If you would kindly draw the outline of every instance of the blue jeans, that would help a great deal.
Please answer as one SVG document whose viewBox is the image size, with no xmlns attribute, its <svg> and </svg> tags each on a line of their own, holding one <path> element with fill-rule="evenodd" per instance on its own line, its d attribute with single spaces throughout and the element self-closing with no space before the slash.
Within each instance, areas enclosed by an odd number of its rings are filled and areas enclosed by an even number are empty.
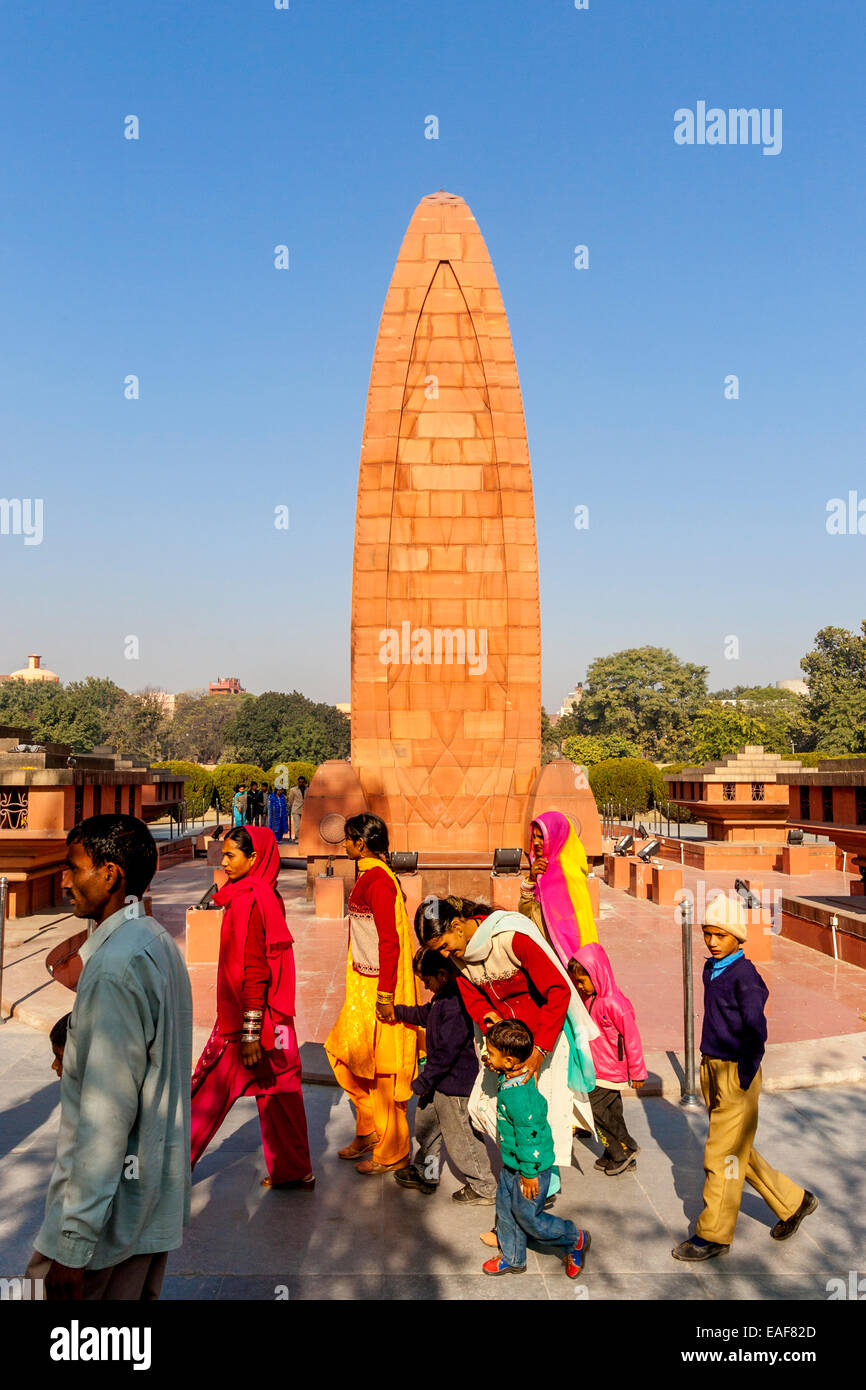
<svg viewBox="0 0 866 1390">
<path fill-rule="evenodd" d="M 526 1239 L 528 1235 L 540 1243 L 565 1250 L 572 1250 L 577 1243 L 579 1232 L 573 1222 L 562 1219 L 544 1211 L 544 1203 L 547 1198 L 551 1175 L 550 1168 L 538 1174 L 538 1196 L 532 1201 L 525 1198 L 521 1190 L 519 1173 L 503 1166 L 499 1178 L 496 1197 L 496 1232 L 503 1258 L 509 1265 L 524 1266 L 526 1262 Z"/>
</svg>

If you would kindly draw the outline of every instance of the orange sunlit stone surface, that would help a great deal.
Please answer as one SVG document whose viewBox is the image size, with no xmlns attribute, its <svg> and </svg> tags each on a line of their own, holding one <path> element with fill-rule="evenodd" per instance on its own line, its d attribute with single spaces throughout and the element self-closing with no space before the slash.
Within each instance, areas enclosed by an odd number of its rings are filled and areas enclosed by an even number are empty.
<svg viewBox="0 0 866 1390">
<path fill-rule="evenodd" d="M 355 544 L 352 622 L 352 760 L 371 808 L 389 823 L 392 848 L 471 852 L 524 843 L 528 797 L 540 765 L 540 631 L 537 552 L 529 455 L 516 365 L 503 304 L 487 248 L 465 201 L 440 192 L 420 201 L 406 234 L 384 306 L 373 361 L 361 457 Z"/>
</svg>

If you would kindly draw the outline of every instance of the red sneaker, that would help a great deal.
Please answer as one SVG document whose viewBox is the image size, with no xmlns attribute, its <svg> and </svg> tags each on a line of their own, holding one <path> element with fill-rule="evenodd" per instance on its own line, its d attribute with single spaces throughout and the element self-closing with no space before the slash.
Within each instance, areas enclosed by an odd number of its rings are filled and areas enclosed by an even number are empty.
<svg viewBox="0 0 866 1390">
<path fill-rule="evenodd" d="M 511 1266 L 500 1255 L 485 1262 L 482 1267 L 484 1273 L 493 1276 L 497 1276 L 512 1273 L 520 1273 L 525 1272 L 526 1266 Z"/>
<path fill-rule="evenodd" d="M 580 1230 L 577 1245 L 566 1254 L 565 1269 L 567 1275 L 571 1280 L 579 1277 L 583 1270 L 585 1259 L 591 1244 L 591 1238 L 588 1232 Z"/>
</svg>

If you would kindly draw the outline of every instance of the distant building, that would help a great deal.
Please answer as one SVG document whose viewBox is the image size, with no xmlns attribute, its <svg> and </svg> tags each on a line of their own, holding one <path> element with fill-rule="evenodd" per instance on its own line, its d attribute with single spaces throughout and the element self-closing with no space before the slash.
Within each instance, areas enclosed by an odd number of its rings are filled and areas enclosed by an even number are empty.
<svg viewBox="0 0 866 1390">
<path fill-rule="evenodd" d="M 33 682 L 43 682 L 59 684 L 61 678 L 54 672 L 41 666 L 41 656 L 30 654 L 28 658 L 28 666 L 14 671 L 5 676 L 0 676 L 1 680 L 22 679 Z"/>
<path fill-rule="evenodd" d="M 776 688 L 782 690 L 786 690 L 796 694 L 804 696 L 808 695 L 809 691 L 808 685 L 806 681 L 800 678 L 794 678 L 792 679 L 776 681 Z"/>
<path fill-rule="evenodd" d="M 235 694 L 244 693 L 244 689 L 241 685 L 238 677 L 222 677 L 220 676 L 216 682 L 210 682 L 208 686 L 208 694 Z"/>
<path fill-rule="evenodd" d="M 562 718 L 575 712 L 576 709 L 582 698 L 583 692 L 583 683 L 578 683 L 572 691 L 566 696 L 564 701 L 558 712 L 557 718 Z"/>
<path fill-rule="evenodd" d="M 164 712 L 168 718 L 174 718 L 178 696 L 177 694 L 168 693 L 161 690 L 152 692 L 159 702 Z"/>
<path fill-rule="evenodd" d="M 351 713 L 351 704 L 348 702 L 336 703 L 336 709 L 340 712 L 349 717 Z"/>
</svg>

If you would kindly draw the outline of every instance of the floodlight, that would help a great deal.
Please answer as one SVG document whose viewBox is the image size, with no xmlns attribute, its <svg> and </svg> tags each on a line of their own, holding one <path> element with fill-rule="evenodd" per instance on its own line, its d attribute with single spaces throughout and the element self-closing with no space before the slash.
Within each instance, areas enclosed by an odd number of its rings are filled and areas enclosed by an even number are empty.
<svg viewBox="0 0 866 1390">
<path fill-rule="evenodd" d="M 752 910 L 760 910 L 762 905 L 760 895 L 752 891 L 743 880 L 737 879 L 734 885 L 736 891 L 742 899 L 747 909 Z"/>
<path fill-rule="evenodd" d="M 660 841 L 657 839 L 651 839 L 640 850 L 636 851 L 636 856 L 645 863 L 648 863 L 652 857 L 660 848 Z"/>
<path fill-rule="evenodd" d="M 522 848 L 497 848 L 494 852 L 492 871 L 494 875 L 518 874 L 521 870 Z"/>
<path fill-rule="evenodd" d="M 625 856 L 631 851 L 634 845 L 634 835 L 630 833 L 619 838 L 616 843 L 614 849 L 614 854 L 618 856 Z"/>
<path fill-rule="evenodd" d="M 405 873 L 409 874 L 417 872 L 418 858 L 418 852 L 410 851 L 402 851 L 398 852 L 392 852 L 390 856 L 390 864 L 394 874 Z"/>
</svg>

